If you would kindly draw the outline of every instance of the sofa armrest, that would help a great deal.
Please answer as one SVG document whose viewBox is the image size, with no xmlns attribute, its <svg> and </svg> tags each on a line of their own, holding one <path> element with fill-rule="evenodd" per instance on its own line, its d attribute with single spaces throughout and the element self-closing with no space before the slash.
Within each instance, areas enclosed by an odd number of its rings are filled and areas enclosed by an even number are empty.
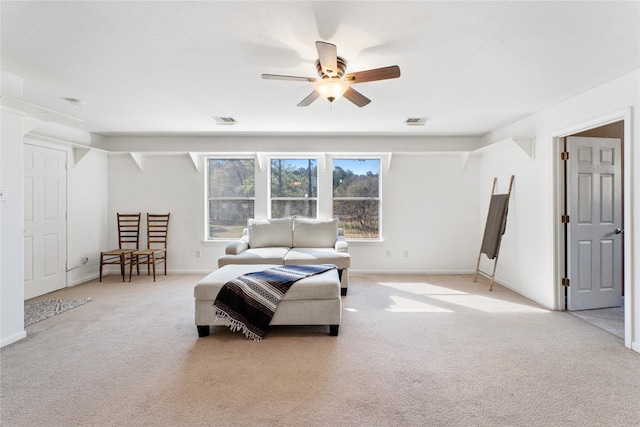
<svg viewBox="0 0 640 427">
<path fill-rule="evenodd" d="M 241 239 L 232 241 L 227 244 L 225 250 L 225 254 L 230 255 L 237 255 L 244 251 L 248 249 L 249 247 L 248 239 L 244 235 Z"/>
<path fill-rule="evenodd" d="M 336 251 L 337 252 L 341 252 L 348 253 L 348 243 L 345 238 L 345 237 L 339 235 L 336 240 L 335 246 L 334 247 Z"/>
</svg>

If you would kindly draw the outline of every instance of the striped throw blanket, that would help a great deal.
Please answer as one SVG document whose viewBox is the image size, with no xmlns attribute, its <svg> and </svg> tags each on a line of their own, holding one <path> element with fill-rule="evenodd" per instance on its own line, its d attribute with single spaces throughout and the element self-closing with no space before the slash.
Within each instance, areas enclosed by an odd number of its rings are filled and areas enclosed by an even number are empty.
<svg viewBox="0 0 640 427">
<path fill-rule="evenodd" d="M 224 285 L 220 290 L 213 305 L 217 316 L 227 321 L 231 330 L 243 332 L 246 337 L 257 341 L 261 341 L 281 299 L 290 287 L 297 281 L 310 276 L 322 273 L 338 267 L 331 264 L 320 264 L 318 265 L 290 265 L 271 268 L 261 271 L 246 274 L 231 280 Z"/>
</svg>

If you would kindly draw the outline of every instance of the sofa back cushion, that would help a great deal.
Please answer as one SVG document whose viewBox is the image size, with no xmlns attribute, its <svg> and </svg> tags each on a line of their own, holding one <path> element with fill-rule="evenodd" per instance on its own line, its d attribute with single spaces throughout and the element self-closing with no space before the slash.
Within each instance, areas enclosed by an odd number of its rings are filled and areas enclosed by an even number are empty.
<svg viewBox="0 0 640 427">
<path fill-rule="evenodd" d="M 333 248 L 337 239 L 338 231 L 338 218 L 326 219 L 294 218 L 293 225 L 293 247 L 315 248 L 326 247 Z"/>
<path fill-rule="evenodd" d="M 251 248 L 272 247 L 292 247 L 292 218 L 280 218 L 276 219 L 248 219 L 248 235 L 249 245 Z"/>
</svg>

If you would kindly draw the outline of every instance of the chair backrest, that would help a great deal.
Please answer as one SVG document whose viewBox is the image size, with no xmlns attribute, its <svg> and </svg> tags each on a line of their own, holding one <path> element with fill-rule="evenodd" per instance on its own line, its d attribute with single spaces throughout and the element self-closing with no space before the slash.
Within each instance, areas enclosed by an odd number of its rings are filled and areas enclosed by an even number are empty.
<svg viewBox="0 0 640 427">
<path fill-rule="evenodd" d="M 167 238 L 170 213 L 164 214 L 151 214 L 147 213 L 147 248 L 152 249 L 167 248 Z"/>
<path fill-rule="evenodd" d="M 123 214 L 117 213 L 119 238 L 119 249 L 139 249 L 139 234 L 141 213 L 133 214 Z M 128 246 L 126 248 L 122 246 Z"/>
</svg>

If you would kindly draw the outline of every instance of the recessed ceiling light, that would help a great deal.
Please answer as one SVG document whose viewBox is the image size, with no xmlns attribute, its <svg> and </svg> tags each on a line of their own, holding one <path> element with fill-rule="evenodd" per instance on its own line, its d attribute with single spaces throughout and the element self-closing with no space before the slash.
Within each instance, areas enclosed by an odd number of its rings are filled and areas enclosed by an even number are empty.
<svg viewBox="0 0 640 427">
<path fill-rule="evenodd" d="M 63 98 L 64 100 L 68 102 L 72 105 L 80 107 L 85 105 L 85 102 L 79 99 L 75 98 Z"/>
<path fill-rule="evenodd" d="M 407 118 L 404 123 L 407 125 L 412 126 L 424 126 L 426 121 L 427 121 L 427 118 Z"/>
<path fill-rule="evenodd" d="M 234 125 L 238 123 L 234 118 L 230 117 L 218 117 L 214 116 L 213 118 L 215 121 L 217 125 Z"/>
</svg>

